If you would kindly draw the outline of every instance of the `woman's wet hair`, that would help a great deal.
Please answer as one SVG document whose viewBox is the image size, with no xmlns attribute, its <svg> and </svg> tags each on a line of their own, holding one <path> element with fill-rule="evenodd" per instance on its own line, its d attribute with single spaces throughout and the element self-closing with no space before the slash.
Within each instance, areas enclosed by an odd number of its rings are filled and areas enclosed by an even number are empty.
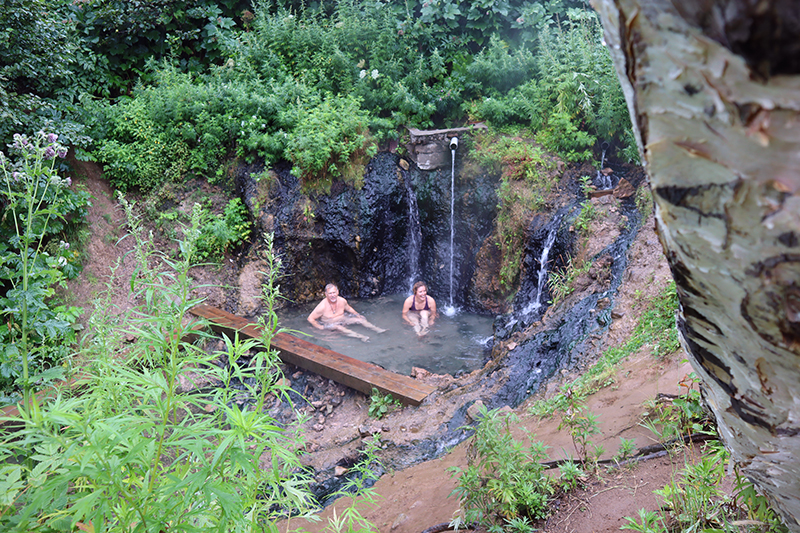
<svg viewBox="0 0 800 533">
<path fill-rule="evenodd" d="M 424 286 L 427 292 L 427 284 L 422 281 L 418 281 L 413 284 L 412 289 L 412 293 L 415 294 L 419 288 Z"/>
</svg>

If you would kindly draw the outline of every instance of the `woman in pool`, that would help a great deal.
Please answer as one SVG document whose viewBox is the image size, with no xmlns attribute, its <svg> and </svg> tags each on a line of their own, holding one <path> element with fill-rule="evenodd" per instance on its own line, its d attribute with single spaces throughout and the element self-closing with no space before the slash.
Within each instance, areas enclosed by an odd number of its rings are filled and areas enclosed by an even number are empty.
<svg viewBox="0 0 800 533">
<path fill-rule="evenodd" d="M 417 335 L 421 337 L 427 334 L 430 328 L 434 323 L 437 316 L 436 303 L 434 299 L 427 295 L 427 287 L 424 282 L 418 281 L 413 286 L 413 294 L 406 299 L 403 306 L 402 317 L 405 322 L 412 326 Z"/>
</svg>

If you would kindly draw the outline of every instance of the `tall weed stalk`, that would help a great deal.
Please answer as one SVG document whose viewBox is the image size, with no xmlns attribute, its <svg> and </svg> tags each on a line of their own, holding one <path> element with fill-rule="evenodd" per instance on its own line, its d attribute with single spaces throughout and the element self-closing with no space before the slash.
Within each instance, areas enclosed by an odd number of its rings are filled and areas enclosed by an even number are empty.
<svg viewBox="0 0 800 533">
<path fill-rule="evenodd" d="M 131 285 L 139 305 L 120 320 L 126 337 L 134 340 L 126 345 L 97 335 L 85 344 L 83 357 L 90 362 L 81 395 L 60 394 L 41 407 L 4 420 L 0 453 L 0 528 L 6 531 L 66 531 L 119 532 L 203 531 L 246 532 L 274 530 L 274 522 L 288 513 L 308 511 L 310 503 L 297 452 L 301 442 L 293 427 L 283 428 L 264 411 L 267 404 L 285 393 L 277 368 L 275 352 L 268 348 L 272 330 L 267 328 L 264 339 L 225 338 L 224 349 L 208 353 L 200 343 L 190 342 L 204 322 L 185 318 L 198 301 L 191 296 L 194 283 L 190 274 L 199 232 L 200 212 L 196 209 L 181 245 L 181 257 L 173 260 L 148 252 L 150 275 L 134 276 Z M 267 284 L 273 283 L 277 271 L 270 271 Z M 157 259 L 165 268 L 154 268 Z"/>
<path fill-rule="evenodd" d="M 59 143 L 57 134 L 40 132 L 31 138 L 20 134 L 14 134 L 14 143 L 8 147 L 15 156 L 14 161 L 0 152 L 0 170 L 2 177 L 0 188 L 0 279 L 7 290 L 0 297 L 0 312 L 2 319 L 0 330 L 0 387 L 7 391 L 17 387 L 22 390 L 24 408 L 34 408 L 33 383 L 57 377 L 57 370 L 45 371 L 48 365 L 60 362 L 75 339 L 73 326 L 79 313 L 79 309 L 56 305 L 55 288 L 78 273 L 71 261 L 76 257 L 64 240 L 71 221 L 78 222 L 84 218 L 88 194 L 70 191 L 71 178 L 58 176 L 57 159 L 67 157 L 67 148 Z"/>
</svg>

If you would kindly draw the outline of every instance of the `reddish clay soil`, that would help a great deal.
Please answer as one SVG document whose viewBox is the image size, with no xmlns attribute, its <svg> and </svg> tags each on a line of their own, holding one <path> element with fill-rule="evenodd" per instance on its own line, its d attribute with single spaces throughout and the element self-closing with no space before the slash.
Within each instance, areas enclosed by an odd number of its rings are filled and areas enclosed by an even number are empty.
<svg viewBox="0 0 800 533">
<path fill-rule="evenodd" d="M 626 516 L 637 516 L 639 509 L 655 510 L 662 504 L 652 491 L 664 487 L 687 461 L 692 461 L 702 452 L 697 448 L 685 448 L 680 451 L 633 465 L 607 470 L 603 468 L 583 480 L 583 487 L 553 502 L 553 514 L 538 527 L 547 532 L 595 533 L 619 530 Z M 646 404 L 660 393 L 677 394 L 685 391 L 679 384 L 691 370 L 680 352 L 657 360 L 647 347 L 620 364 L 611 383 L 588 398 L 588 408 L 598 417 L 602 434 L 593 440 L 607 449 L 606 458 L 618 451 L 620 437 L 634 439 L 638 448 L 654 443 L 653 435 L 640 425 Z M 444 456 L 384 475 L 373 487 L 379 497 L 373 506 L 362 505 L 361 512 L 382 533 L 420 533 L 434 525 L 450 521 L 460 504 L 451 494 L 457 483 L 447 471 L 450 466 L 467 466 L 466 441 Z M 126 254 L 132 245 L 124 239 L 123 213 L 112 197 L 110 189 L 96 166 L 76 162 L 78 183 L 89 190 L 93 196 L 89 217 L 90 237 L 85 246 L 87 257 L 83 274 L 70 285 L 71 304 L 84 306 L 89 314 L 93 303 L 108 281 L 111 267 L 120 262 L 116 273 L 119 279 L 129 279 L 134 267 L 134 258 Z M 644 306 L 671 280 L 651 218 L 641 232 L 630 254 L 629 267 L 616 304 L 617 314 L 609 332 L 598 344 L 600 349 L 622 343 L 630 335 Z M 522 428 L 549 447 L 550 459 L 557 459 L 577 455 L 569 436 L 558 428 L 559 418 L 540 419 L 529 414 L 530 404 L 537 399 L 557 393 L 561 384 L 571 381 L 576 376 L 560 375 L 539 394 L 514 410 L 520 420 L 517 438 L 522 438 Z M 323 531 L 327 519 L 350 502 L 343 498 L 321 512 L 323 521 L 314 523 L 295 520 L 281 526 L 290 529 L 300 527 L 309 532 Z M 241 303 L 252 297 L 242 293 L 258 288 L 248 274 L 252 269 L 244 268 L 233 280 L 241 292 L 237 297 Z M 111 289 L 113 306 L 120 312 L 131 305 L 123 283 L 115 282 Z M 307 430 L 316 446 L 325 447 L 327 429 L 321 433 Z M 350 407 L 366 420 L 367 399 L 363 397 Z M 403 424 L 403 413 L 394 418 L 385 422 L 395 429 Z M 230 276 L 229 269 L 218 269 L 219 276 Z M 613 210 L 612 200 L 604 200 L 609 209 Z M 209 294 L 212 301 L 224 296 Z"/>
</svg>

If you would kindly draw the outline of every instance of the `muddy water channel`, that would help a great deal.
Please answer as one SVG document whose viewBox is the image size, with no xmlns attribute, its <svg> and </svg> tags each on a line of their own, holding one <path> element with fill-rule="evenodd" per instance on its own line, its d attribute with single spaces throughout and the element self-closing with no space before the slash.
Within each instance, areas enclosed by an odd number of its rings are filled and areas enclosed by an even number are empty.
<svg viewBox="0 0 800 533">
<path fill-rule="evenodd" d="M 405 295 L 388 295 L 365 300 L 348 299 L 348 303 L 369 321 L 379 327 L 388 330 L 380 334 L 358 325 L 349 326 L 352 330 L 370 337 L 368 342 L 345 336 L 338 332 L 317 330 L 306 321 L 317 302 L 284 309 L 279 312 L 280 325 L 307 341 L 357 359 L 374 364 L 400 374 L 410 375 L 413 367 L 419 367 L 435 374 L 448 374 L 455 375 L 480 368 L 489 359 L 493 335 L 492 326 L 493 318 L 465 312 L 458 312 L 452 316 L 440 315 L 430 333 L 420 338 L 400 317 Z"/>
</svg>

